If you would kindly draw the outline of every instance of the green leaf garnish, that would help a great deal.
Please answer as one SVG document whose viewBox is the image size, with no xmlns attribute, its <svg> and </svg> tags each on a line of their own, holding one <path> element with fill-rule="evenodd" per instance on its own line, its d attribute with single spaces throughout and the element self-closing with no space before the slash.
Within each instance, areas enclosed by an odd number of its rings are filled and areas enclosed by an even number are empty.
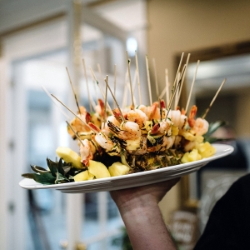
<svg viewBox="0 0 250 250">
<path fill-rule="evenodd" d="M 31 165 L 31 169 L 36 173 L 26 173 L 22 174 L 22 177 L 33 179 L 37 182 L 47 185 L 65 183 L 74 181 L 73 176 L 82 171 L 84 170 L 82 169 L 77 169 L 73 167 L 71 163 L 64 162 L 61 158 L 58 162 L 55 162 L 47 158 L 46 160 L 47 162 L 48 169 L 46 169 L 42 167 L 34 165 Z"/>
</svg>

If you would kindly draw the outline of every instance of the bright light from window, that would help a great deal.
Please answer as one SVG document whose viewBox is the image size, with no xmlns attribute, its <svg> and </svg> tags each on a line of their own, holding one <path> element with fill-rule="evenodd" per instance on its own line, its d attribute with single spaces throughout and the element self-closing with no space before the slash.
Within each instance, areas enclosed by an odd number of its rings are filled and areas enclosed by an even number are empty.
<svg viewBox="0 0 250 250">
<path fill-rule="evenodd" d="M 132 37 L 131 37 L 127 39 L 126 45 L 129 56 L 135 56 L 135 52 L 137 49 L 137 44 L 138 46 L 136 39 Z"/>
</svg>

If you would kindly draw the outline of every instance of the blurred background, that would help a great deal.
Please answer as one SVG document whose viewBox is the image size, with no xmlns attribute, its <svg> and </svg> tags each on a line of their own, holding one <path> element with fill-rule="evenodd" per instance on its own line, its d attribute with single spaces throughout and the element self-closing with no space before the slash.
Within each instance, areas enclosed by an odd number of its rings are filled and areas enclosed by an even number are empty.
<svg viewBox="0 0 250 250">
<path fill-rule="evenodd" d="M 233 139 L 227 142 L 235 147 L 235 153 L 223 162 L 211 163 L 197 173 L 186 176 L 164 199 L 160 204 L 165 221 L 172 229 L 181 249 L 191 249 L 202 230 L 213 205 L 235 180 L 249 171 L 249 161 L 250 113 L 246 110 L 250 109 L 250 43 L 249 22 L 250 1 L 244 0 L 220 1 L 150 0 L 16 0 L 0 0 L 0 156 L 1 160 L 0 191 L 0 249 L 13 250 L 102 249 L 122 249 L 123 224 L 118 212 L 108 193 L 104 192 L 85 194 L 63 194 L 53 189 L 26 191 L 17 184 L 22 180 L 21 174 L 30 171 L 30 164 L 46 167 L 46 157 L 54 159 L 57 146 L 74 146 L 66 132 L 65 117 L 44 92 L 42 86 L 76 110 L 66 70 L 68 68 L 82 105 L 89 106 L 88 92 L 96 97 L 98 93 L 93 85 L 88 86 L 88 82 L 93 82 L 93 75 L 102 81 L 107 74 L 112 85 L 116 79 L 116 95 L 121 104 L 128 102 L 130 98 L 123 87 L 127 68 L 126 50 L 131 60 L 131 71 L 134 73 L 136 67 L 135 50 L 138 56 L 142 96 L 142 102 L 147 104 L 149 100 L 145 55 L 149 62 L 153 98 L 165 88 L 165 70 L 168 69 L 169 83 L 173 82 L 180 58 L 181 52 L 191 53 L 182 98 L 185 99 L 190 88 L 196 66 L 197 60 L 201 60 L 191 102 L 198 105 L 198 114 L 204 112 L 224 78 L 228 79 L 207 117 L 208 122 L 220 120 L 227 121 L 227 131 L 223 131 L 217 136 Z M 86 65 L 86 74 L 82 62 L 83 58 Z"/>
</svg>

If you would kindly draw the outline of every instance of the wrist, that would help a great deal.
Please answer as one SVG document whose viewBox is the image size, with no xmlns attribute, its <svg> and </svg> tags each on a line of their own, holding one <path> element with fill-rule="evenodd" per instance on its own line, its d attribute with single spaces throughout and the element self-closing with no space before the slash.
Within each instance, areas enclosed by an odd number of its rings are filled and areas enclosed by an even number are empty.
<svg viewBox="0 0 250 250">
<path fill-rule="evenodd" d="M 151 208 L 158 207 L 158 201 L 154 196 L 149 193 L 143 194 L 139 192 L 134 192 L 132 196 L 130 193 L 127 195 L 126 196 L 125 190 L 123 194 L 119 193 L 112 194 L 112 197 L 116 203 L 117 206 L 121 213 L 130 211 L 143 209 L 146 208 L 150 209 Z"/>
<path fill-rule="evenodd" d="M 172 241 L 165 224 L 159 207 L 157 202 L 151 202 L 147 203 L 143 200 L 142 202 L 132 203 L 129 202 L 119 207 L 120 212 L 122 217 L 128 234 L 134 250 L 140 249 L 149 250 L 153 249 L 162 250 L 171 250 L 175 249 Z"/>
<path fill-rule="evenodd" d="M 154 212 L 154 211 L 159 209 L 159 207 L 157 201 L 153 199 L 147 199 L 139 198 L 141 199 L 129 200 L 125 201 L 119 204 L 118 207 L 119 210 L 122 216 L 128 215 L 129 216 L 140 216 L 140 215 L 145 213 L 146 212 Z"/>
</svg>

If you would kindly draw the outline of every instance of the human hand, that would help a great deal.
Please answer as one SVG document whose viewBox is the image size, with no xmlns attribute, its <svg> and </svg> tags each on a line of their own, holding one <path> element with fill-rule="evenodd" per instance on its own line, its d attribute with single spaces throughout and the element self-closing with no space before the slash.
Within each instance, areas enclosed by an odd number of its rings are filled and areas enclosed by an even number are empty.
<svg viewBox="0 0 250 250">
<path fill-rule="evenodd" d="M 160 250 L 175 250 L 176 248 L 174 243 L 167 229 L 158 204 L 167 192 L 178 182 L 180 178 L 175 179 L 139 187 L 113 191 L 110 192 L 111 196 L 117 205 L 124 223 L 133 248 L 136 250 L 142 249 L 147 250 L 155 249 Z"/>
<path fill-rule="evenodd" d="M 165 195 L 180 179 L 181 178 L 175 178 L 177 179 L 173 179 L 162 182 L 152 184 L 144 186 L 125 189 L 112 191 L 110 192 L 111 196 L 117 205 L 119 209 L 124 208 L 129 206 L 133 207 L 140 206 L 146 206 L 151 204 L 152 203 L 156 203 L 158 204 Z"/>
</svg>

